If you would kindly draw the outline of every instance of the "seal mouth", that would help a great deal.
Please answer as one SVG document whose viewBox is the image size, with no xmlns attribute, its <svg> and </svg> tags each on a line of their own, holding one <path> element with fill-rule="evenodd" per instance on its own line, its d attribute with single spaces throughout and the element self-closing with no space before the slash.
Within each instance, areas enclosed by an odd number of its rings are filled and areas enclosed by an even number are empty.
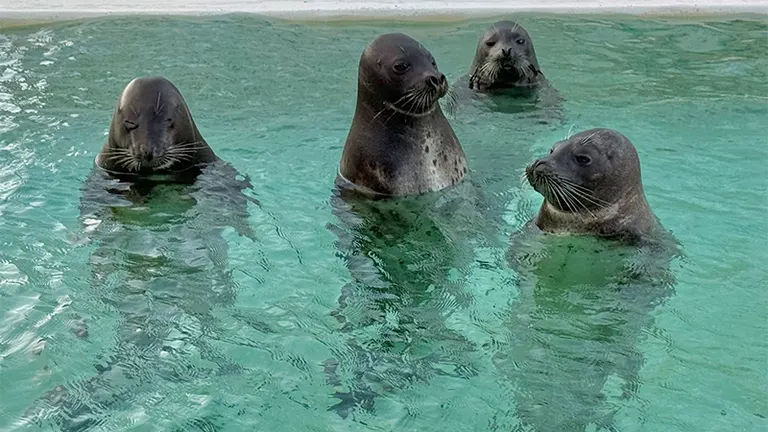
<svg viewBox="0 0 768 432">
<path fill-rule="evenodd" d="M 485 86 L 490 86 L 497 83 L 505 83 L 509 85 L 520 86 L 527 86 L 541 73 L 536 67 L 525 55 L 520 54 L 516 54 L 511 56 L 503 56 L 489 57 L 474 70 L 470 77 L 470 89 L 477 85 L 480 87 Z"/>
<path fill-rule="evenodd" d="M 149 158 L 144 155 L 125 148 L 114 148 L 104 155 L 107 160 L 111 161 L 115 167 L 127 173 L 135 173 L 140 175 L 153 174 L 161 172 L 176 172 L 180 167 L 182 171 L 187 168 L 190 164 L 194 164 L 195 159 L 198 149 L 204 143 L 201 141 L 176 143 L 166 149 L 159 155 Z"/>
<path fill-rule="evenodd" d="M 593 211 L 608 207 L 610 203 L 599 198 L 588 188 L 558 175 L 547 168 L 544 161 L 539 160 L 525 167 L 525 177 L 534 190 L 543 196 L 546 202 L 561 211 L 573 213 L 584 213 L 595 216 Z"/>
<path fill-rule="evenodd" d="M 517 68 L 517 57 L 498 57 L 497 61 L 501 68 L 507 71 L 513 70 Z"/>
<path fill-rule="evenodd" d="M 401 114 L 409 116 L 418 117 L 429 115 L 436 109 L 437 103 L 447 92 L 447 85 L 442 82 L 439 86 L 433 87 L 424 85 L 412 88 L 405 93 L 401 98 L 394 102 L 384 102 L 385 106 Z"/>
</svg>

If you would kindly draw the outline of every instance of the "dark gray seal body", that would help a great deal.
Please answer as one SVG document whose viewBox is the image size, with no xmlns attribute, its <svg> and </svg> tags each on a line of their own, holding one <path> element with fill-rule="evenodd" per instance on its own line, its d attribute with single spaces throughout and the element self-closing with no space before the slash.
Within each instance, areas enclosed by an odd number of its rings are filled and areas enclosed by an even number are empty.
<svg viewBox="0 0 768 432">
<path fill-rule="evenodd" d="M 537 88 L 545 82 L 545 78 L 539 66 L 532 40 L 525 28 L 513 21 L 500 21 L 493 24 L 479 40 L 473 62 L 470 69 L 469 88 L 477 91 L 484 92 L 500 89 L 519 89 L 524 90 Z"/>
<path fill-rule="evenodd" d="M 142 177 L 162 175 L 177 175 L 195 167 L 218 160 L 217 156 L 202 137 L 193 119 L 187 104 L 176 86 L 164 77 L 138 77 L 128 83 L 119 98 L 114 112 L 107 139 L 95 161 L 97 166 L 118 177 Z"/>
<path fill-rule="evenodd" d="M 660 223 L 652 212 L 644 194 L 639 157 L 633 144 L 622 134 L 612 129 L 599 128 L 583 131 L 554 145 L 548 156 L 536 160 L 526 168 L 526 177 L 535 190 L 544 196 L 544 200 L 534 220 L 535 225 L 543 231 L 553 233 L 593 234 L 602 237 L 622 239 L 634 242 L 650 239 L 660 228 Z"/>
<path fill-rule="evenodd" d="M 362 53 L 359 65 L 357 103 L 353 120 L 345 144 L 339 167 L 339 183 L 370 195 L 389 196 L 410 195 L 439 190 L 455 185 L 463 179 L 467 169 L 467 162 L 462 148 L 451 126 L 445 117 L 438 102 L 447 92 L 448 86 L 446 78 L 438 69 L 432 54 L 418 42 L 407 35 L 396 33 L 380 35 Z"/>
</svg>

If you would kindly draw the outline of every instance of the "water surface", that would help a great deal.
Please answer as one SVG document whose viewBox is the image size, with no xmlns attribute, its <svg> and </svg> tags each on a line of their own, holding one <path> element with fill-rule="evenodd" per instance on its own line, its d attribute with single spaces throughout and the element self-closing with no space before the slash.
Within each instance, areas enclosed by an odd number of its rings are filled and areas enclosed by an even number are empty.
<svg viewBox="0 0 768 432">
<path fill-rule="evenodd" d="M 765 22 L 718 19 L 678 21 L 577 17 L 521 16 L 532 37 L 542 69 L 564 100 L 560 114 L 544 123 L 536 113 L 513 113 L 483 101 L 470 102 L 449 117 L 468 157 L 472 182 L 482 189 L 488 212 L 479 214 L 434 197 L 423 213 L 400 209 L 368 214 L 366 229 L 344 228 L 332 195 L 336 167 L 354 109 L 358 60 L 363 47 L 379 33 L 402 30 L 429 47 L 451 83 L 468 71 L 478 38 L 490 22 L 401 24 L 383 22 L 289 23 L 248 17 L 105 19 L 0 30 L 0 429 L 33 430 L 58 418 L 73 431 L 78 424 L 100 430 L 509 430 L 521 425 L 520 406 L 533 406 L 554 419 L 570 417 L 562 430 L 594 430 L 608 416 L 616 431 L 765 430 L 768 426 L 768 341 L 765 209 L 768 189 L 768 27 Z M 569 308 L 580 292 L 565 279 L 531 301 L 506 262 L 508 236 L 534 215 L 541 197 L 519 181 L 524 165 L 571 132 L 592 127 L 619 129 L 636 144 L 642 163 L 645 188 L 651 207 L 684 246 L 685 258 L 673 262 L 674 290 L 658 306 L 602 295 L 577 297 L 585 309 Z M 86 243 L 79 215 L 81 188 L 104 141 L 115 102 L 125 84 L 137 75 L 165 75 L 180 88 L 203 135 L 218 154 L 251 180 L 261 206 L 248 206 L 255 242 L 230 228 L 215 229 L 216 208 L 191 205 L 170 189 L 137 210 L 116 215 L 111 230 Z M 616 301 L 638 319 L 600 321 L 591 311 L 611 309 Z M 382 260 L 351 263 L 345 247 L 354 247 Z M 41 400 L 55 401 L 59 385 L 69 389 L 58 413 Z M 616 359 L 627 352 L 631 361 L 602 368 L 601 357 Z M 546 344 L 559 329 L 583 330 Z M 131 337 L 132 325 L 144 329 L 147 338 Z M 87 339 L 74 334 L 86 322 Z M 585 352 L 580 365 L 571 354 Z"/>
</svg>

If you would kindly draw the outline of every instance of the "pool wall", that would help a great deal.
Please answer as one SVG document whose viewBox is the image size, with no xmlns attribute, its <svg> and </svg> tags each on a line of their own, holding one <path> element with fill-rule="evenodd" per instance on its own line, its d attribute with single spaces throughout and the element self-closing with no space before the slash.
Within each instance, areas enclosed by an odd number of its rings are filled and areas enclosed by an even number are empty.
<svg viewBox="0 0 768 432">
<path fill-rule="evenodd" d="M 483 0 L 479 1 L 465 0 L 422 1 L 382 0 L 373 1 L 343 0 L 330 1 L 326 0 L 173 0 L 162 2 L 153 0 L 0 0 L 0 20 L 6 23 L 14 21 L 43 21 L 113 15 L 138 14 L 201 15 L 214 15 L 236 13 L 252 13 L 293 19 L 383 17 L 435 19 L 439 17 L 478 16 L 517 12 L 581 13 L 685 16 L 690 15 L 712 15 L 728 13 L 768 14 L 768 0 L 610 0 L 519 0 L 515 1 Z"/>
</svg>

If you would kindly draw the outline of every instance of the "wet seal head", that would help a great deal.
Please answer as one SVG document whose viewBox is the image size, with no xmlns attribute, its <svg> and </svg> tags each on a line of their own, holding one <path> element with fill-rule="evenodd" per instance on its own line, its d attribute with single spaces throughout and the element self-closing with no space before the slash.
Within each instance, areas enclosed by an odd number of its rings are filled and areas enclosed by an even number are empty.
<svg viewBox="0 0 768 432">
<path fill-rule="evenodd" d="M 644 193 L 639 157 L 634 146 L 627 137 L 617 131 L 604 128 L 597 128 L 581 132 L 555 144 L 547 156 L 536 160 L 525 169 L 525 176 L 534 189 L 545 198 L 534 221 L 541 230 L 554 233 L 573 233 L 592 234 L 604 237 L 625 239 L 631 242 L 641 240 L 651 234 L 660 224 L 652 213 Z"/>
<path fill-rule="evenodd" d="M 107 139 L 95 162 L 97 166 L 115 175 L 141 177 L 156 175 L 179 173 L 201 164 L 219 160 L 199 132 L 186 103 L 177 87 L 164 77 L 138 77 L 127 84 L 117 101 Z"/>
<path fill-rule="evenodd" d="M 484 91 L 495 89 L 514 88 L 535 88 L 544 80 L 544 76 L 540 69 L 531 38 L 525 28 L 513 21 L 500 21 L 493 24 L 479 40 L 476 51 L 470 71 L 469 88 Z"/>
<path fill-rule="evenodd" d="M 378 36 L 364 51 L 359 64 L 358 91 L 363 100 L 383 116 L 388 109 L 402 115 L 418 117 L 430 114 L 438 107 L 438 100 L 447 94 L 448 87 L 447 79 L 438 69 L 436 61 L 430 52 L 418 42 L 404 34 L 395 33 Z"/>
<path fill-rule="evenodd" d="M 337 179 L 346 185 L 352 185 L 366 195 L 384 196 L 418 194 L 451 186 L 462 180 L 466 171 L 466 159 L 452 128 L 443 114 L 438 101 L 448 93 L 447 78 L 439 71 L 435 59 L 428 49 L 412 38 L 402 33 L 392 33 L 379 36 L 364 49 L 359 62 L 357 100 L 355 113 L 340 162 Z"/>
</svg>

